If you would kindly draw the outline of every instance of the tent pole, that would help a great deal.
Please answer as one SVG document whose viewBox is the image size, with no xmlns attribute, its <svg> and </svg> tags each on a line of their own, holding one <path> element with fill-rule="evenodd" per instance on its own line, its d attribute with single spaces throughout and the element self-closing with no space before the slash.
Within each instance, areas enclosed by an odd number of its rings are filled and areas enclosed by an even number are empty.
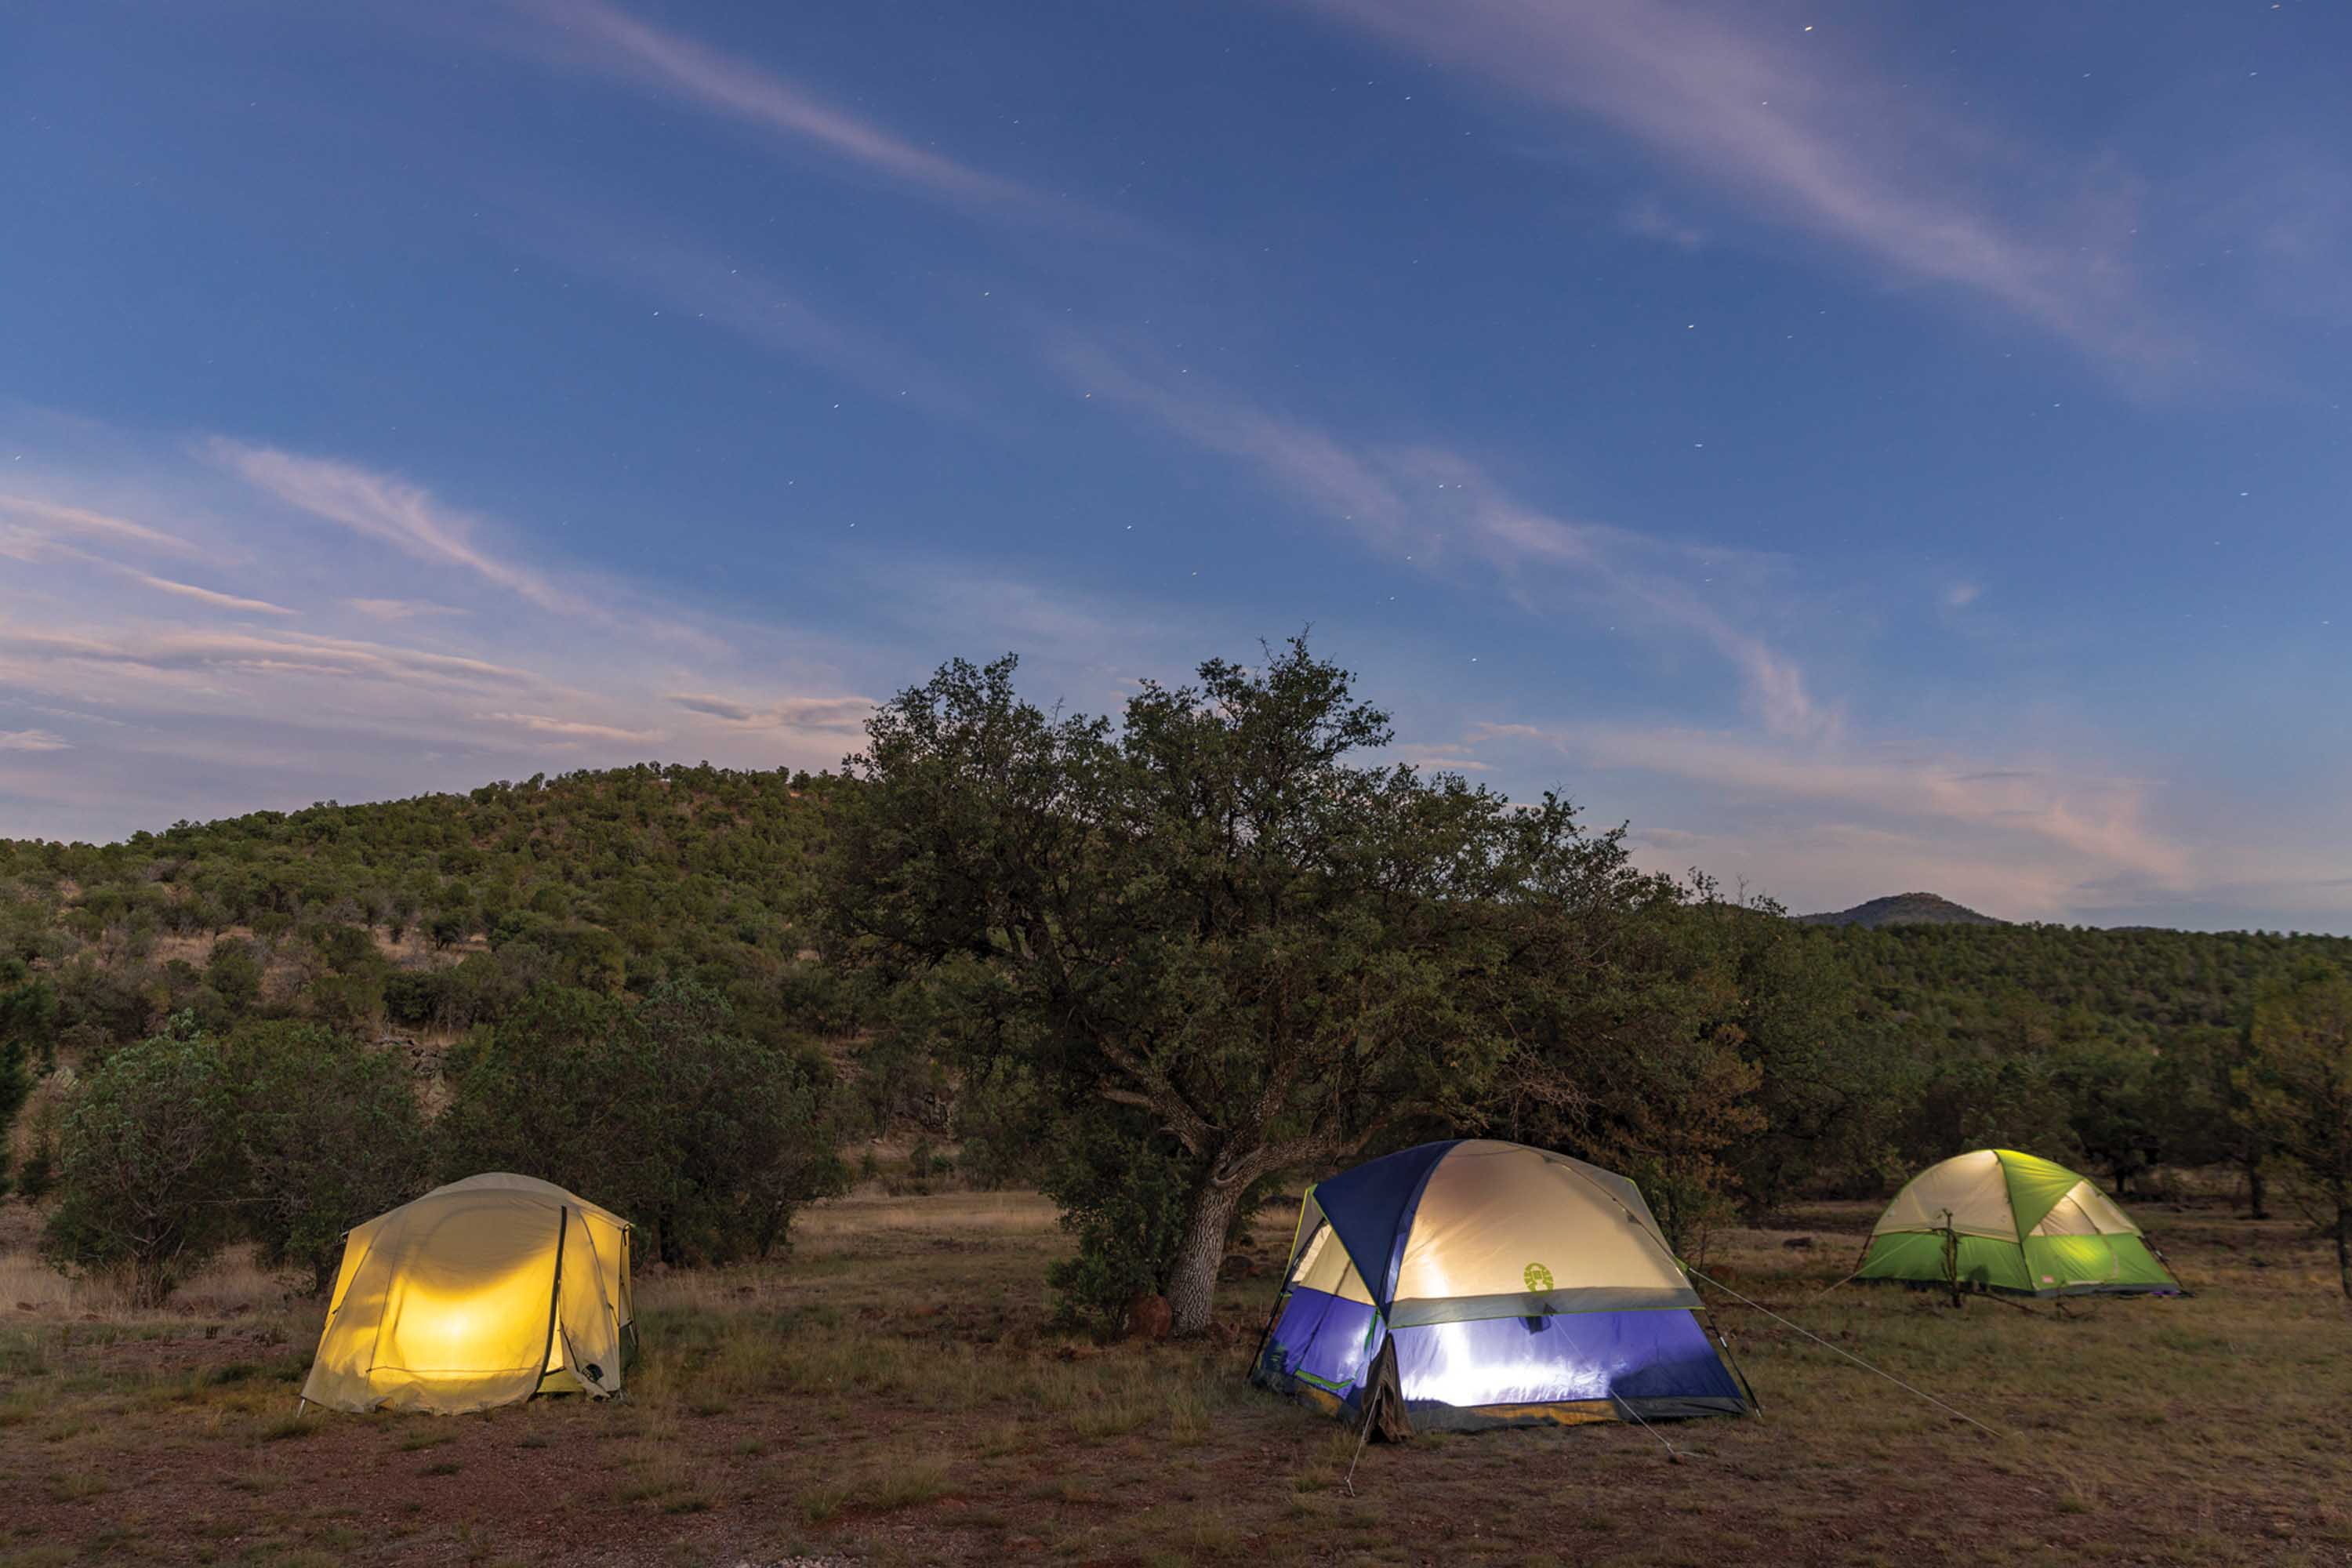
<svg viewBox="0 0 2352 1568">
<path fill-rule="evenodd" d="M 1285 1271 L 1272 1302 L 1247 1370 L 1253 1378 L 1291 1284 L 1300 1253 L 1300 1240 L 1303 1236 L 1307 1205 L 1313 1202 L 1317 1184 L 1309 1183 L 1302 1195 L 1299 1219 L 1295 1223 L 1293 1241 L 1285 1263 Z"/>
<path fill-rule="evenodd" d="M 1950 1305 L 1957 1310 L 1963 1306 L 1959 1287 L 1958 1266 L 1958 1239 L 1952 1225 L 1953 1212 L 1947 1208 L 1944 1212 L 1945 1225 L 1943 1228 L 1944 1242 L 1943 1252 L 1947 1282 L 1950 1294 Z"/>
<path fill-rule="evenodd" d="M 1247 1369 L 1248 1374 L 1254 1377 L 1288 1290 L 1288 1279 L 1286 1276 L 1275 1294 Z"/>
<path fill-rule="evenodd" d="M 537 1379 L 530 1397 L 537 1397 L 547 1373 L 547 1362 L 553 1351 L 559 1315 L 565 1240 L 568 1233 L 569 1204 L 559 1205 L 559 1226 L 558 1246 L 553 1266 L 549 1324 Z"/>
<path fill-rule="evenodd" d="M 2160 1247 L 2147 1240 L 2143 1232 L 2142 1241 L 2157 1259 L 2173 1278 L 2176 1285 L 2179 1287 L 2179 1294 L 2185 1297 L 2194 1294 L 2179 1277 L 2179 1271 Z"/>
<path fill-rule="evenodd" d="M 1711 1311 L 1702 1301 L 1707 1327 L 1714 1332 L 1735 1375 L 1746 1394 L 1757 1418 L 1763 1418 L 1764 1408 L 1731 1347 L 1727 1333 L 1721 1328 Z"/>
</svg>

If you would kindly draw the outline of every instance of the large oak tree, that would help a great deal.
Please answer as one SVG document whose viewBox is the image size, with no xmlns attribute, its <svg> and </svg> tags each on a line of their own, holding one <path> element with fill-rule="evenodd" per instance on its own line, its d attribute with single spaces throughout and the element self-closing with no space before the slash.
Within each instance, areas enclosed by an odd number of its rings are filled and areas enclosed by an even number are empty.
<svg viewBox="0 0 2352 1568">
<path fill-rule="evenodd" d="M 1459 778 L 1359 760 L 1391 739 L 1386 715 L 1353 699 L 1348 674 L 1293 641 L 1255 668 L 1213 659 L 1184 687 L 1143 683 L 1119 721 L 1045 711 L 1016 695 L 1011 658 L 982 668 L 958 660 L 882 709 L 850 771 L 866 787 L 845 793 L 829 884 L 835 930 L 858 953 L 926 992 L 929 1026 L 975 1077 L 1024 1088 L 1024 1131 L 1067 1157 L 1045 1160 L 1045 1185 L 1072 1216 L 1101 1204 L 1103 1182 L 1125 1181 L 1148 1195 L 1135 1212 L 1166 1216 L 1164 1255 L 1151 1260 L 1180 1333 L 1202 1329 L 1233 1223 L 1251 1191 L 1281 1173 L 1336 1164 L 1412 1131 L 1469 1118 L 1495 1089 L 1531 984 L 1600 964 L 1627 911 L 1671 894 L 1630 867 L 1619 833 L 1588 834 L 1559 798 L 1519 805 Z"/>
</svg>

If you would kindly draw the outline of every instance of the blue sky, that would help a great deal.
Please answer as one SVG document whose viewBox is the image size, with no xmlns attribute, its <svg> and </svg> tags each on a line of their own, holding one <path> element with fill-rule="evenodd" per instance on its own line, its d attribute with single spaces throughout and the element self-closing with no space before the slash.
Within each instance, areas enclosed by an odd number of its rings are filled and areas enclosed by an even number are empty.
<svg viewBox="0 0 2352 1568">
<path fill-rule="evenodd" d="M 1304 627 L 1397 717 L 1398 754 L 1524 795 L 1551 785 L 1633 833 L 1645 864 L 1703 868 L 1807 910 L 1927 887 L 2009 918 L 2352 931 L 2346 330 L 2352 322 L 2352 14 L 2315 4 L 1875 6 L 1288 0 L 1161 7 L 887 3 L 767 7 L 553 0 L 332 6 L 40 6 L 15 19 L 0 78 L 0 834 L 91 838 L 251 808 L 377 797 L 646 758 L 825 766 L 854 747 L 867 706 L 951 656 L 1020 651 L 1031 691 L 1082 708 Z"/>
</svg>

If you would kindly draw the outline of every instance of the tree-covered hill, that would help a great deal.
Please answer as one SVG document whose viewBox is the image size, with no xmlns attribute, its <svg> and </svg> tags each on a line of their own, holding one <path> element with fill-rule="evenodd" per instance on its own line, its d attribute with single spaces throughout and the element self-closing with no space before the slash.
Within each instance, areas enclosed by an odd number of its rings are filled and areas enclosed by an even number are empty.
<svg viewBox="0 0 2352 1568">
<path fill-rule="evenodd" d="M 878 1120 L 915 1111 L 941 1129 L 952 1097 L 923 1027 L 889 1016 L 848 964 L 821 961 L 819 868 L 852 783 L 840 777 L 650 764 L 372 805 L 325 805 L 142 833 L 109 846 L 0 841 L 0 1045 L 30 1064 L 85 1061 L 155 1034 L 180 1015 L 214 1032 L 289 1017 L 370 1041 L 394 1032 L 436 1050 L 524 1016 L 528 998 L 555 990 L 632 1006 L 670 981 L 717 993 L 745 1037 L 860 1061 L 856 1114 Z M 1707 1027 L 1759 1063 L 1772 1131 L 1750 1142 L 1739 1189 L 1755 1203 L 1823 1182 L 1863 1189 L 1958 1146 L 2004 1141 L 2087 1162 L 2125 1181 L 2150 1165 L 2242 1163 L 2250 1154 L 2231 1114 L 2232 1080 L 2258 988 L 2300 964 L 2352 972 L 2352 940 L 2003 924 L 1921 894 L 1848 910 L 1878 918 L 1797 922 Z M 1946 910 L 1943 921 L 1886 919 L 1883 906 Z"/>
<path fill-rule="evenodd" d="M 1846 910 L 1796 917 L 1801 923 L 1825 925 L 1857 925 L 1873 928 L 1908 924 L 1959 924 L 1993 926 L 2008 923 L 1929 892 L 1910 892 L 1874 899 Z"/>
<path fill-rule="evenodd" d="M 0 954 L 47 976 L 57 995 L 57 1034 L 68 1049 L 140 1037 L 182 1009 L 215 1023 L 255 1010 L 299 1013 L 334 1024 L 457 1031 L 496 1016 L 538 982 L 641 995 L 665 978 L 695 980 L 725 994 L 742 1020 L 767 1034 L 824 1027 L 819 967 L 798 957 L 813 944 L 800 914 L 831 778 L 698 766 L 639 765 L 369 805 L 328 804 L 140 833 L 111 846 L 0 840 Z"/>
</svg>

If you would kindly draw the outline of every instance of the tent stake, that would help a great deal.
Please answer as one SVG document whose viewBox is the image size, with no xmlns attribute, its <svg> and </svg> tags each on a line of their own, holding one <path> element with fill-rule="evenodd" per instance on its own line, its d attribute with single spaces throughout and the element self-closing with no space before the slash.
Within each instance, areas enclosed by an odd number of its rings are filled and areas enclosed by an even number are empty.
<svg viewBox="0 0 2352 1568">
<path fill-rule="evenodd" d="M 1633 1418 L 1662 1444 L 1671 1463 L 1681 1464 L 1684 1457 L 1666 1437 L 1643 1417 L 1625 1398 L 1612 1388 L 1609 1395 Z"/>
<path fill-rule="evenodd" d="M 1377 1405 L 1383 1392 L 1376 1387 L 1367 1405 L 1365 1416 L 1360 1427 L 1359 1441 L 1348 1470 L 1343 1478 L 1343 1484 L 1350 1499 L 1356 1496 L 1352 1484 L 1352 1477 L 1369 1438 Z"/>
</svg>

